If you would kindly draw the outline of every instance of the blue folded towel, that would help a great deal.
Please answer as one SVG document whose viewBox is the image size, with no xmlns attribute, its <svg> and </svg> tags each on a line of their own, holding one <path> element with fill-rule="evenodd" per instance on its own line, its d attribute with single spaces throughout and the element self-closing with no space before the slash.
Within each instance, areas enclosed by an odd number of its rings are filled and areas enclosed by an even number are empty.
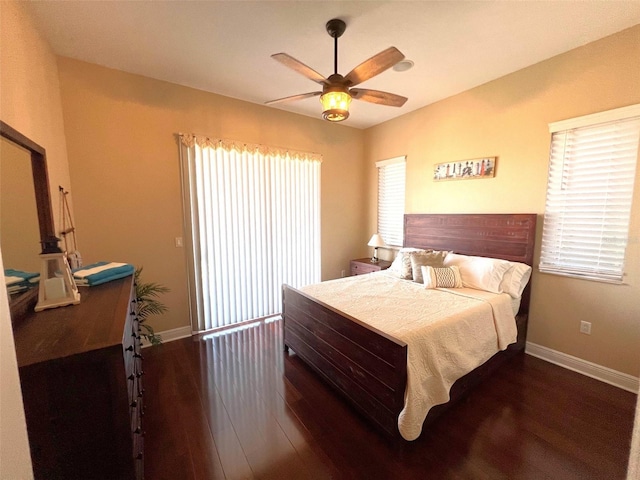
<svg viewBox="0 0 640 480">
<path fill-rule="evenodd" d="M 7 268 L 9 269 L 4 269 L 4 277 L 20 277 L 24 281 L 28 281 L 34 279 L 39 276 L 39 273 L 26 272 L 18 270 Z"/>
<path fill-rule="evenodd" d="M 120 263 L 108 262 L 98 262 L 93 264 L 87 265 L 73 270 L 74 280 L 78 286 L 94 286 L 131 275 L 135 272 L 133 265 Z"/>
<path fill-rule="evenodd" d="M 7 290 L 10 294 L 25 291 L 38 285 L 39 281 L 39 273 L 34 273 L 11 269 L 4 269 L 5 283 Z"/>
</svg>

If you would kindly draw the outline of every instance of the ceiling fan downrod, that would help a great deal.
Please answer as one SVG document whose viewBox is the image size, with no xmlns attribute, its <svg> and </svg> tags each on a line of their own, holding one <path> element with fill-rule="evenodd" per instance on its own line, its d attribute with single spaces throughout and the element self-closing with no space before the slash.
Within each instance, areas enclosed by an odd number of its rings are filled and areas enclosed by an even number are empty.
<svg viewBox="0 0 640 480">
<path fill-rule="evenodd" d="M 343 20 L 337 19 L 330 19 L 326 25 L 326 29 L 328 33 L 334 40 L 334 74 L 338 74 L 338 38 L 345 32 L 346 28 L 346 24 Z"/>
</svg>

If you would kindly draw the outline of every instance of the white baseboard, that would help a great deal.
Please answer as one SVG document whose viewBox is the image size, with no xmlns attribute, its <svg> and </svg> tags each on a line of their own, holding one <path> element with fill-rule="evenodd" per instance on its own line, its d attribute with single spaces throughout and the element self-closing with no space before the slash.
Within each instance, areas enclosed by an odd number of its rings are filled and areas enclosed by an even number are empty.
<svg viewBox="0 0 640 480">
<path fill-rule="evenodd" d="M 640 389 L 640 379 L 631 375 L 620 372 L 552 349 L 530 342 L 526 342 L 526 353 L 530 355 L 601 381 L 612 385 L 633 393 L 638 393 Z"/>
<path fill-rule="evenodd" d="M 155 332 L 162 337 L 162 342 L 165 343 L 184 338 L 192 336 L 191 328 L 190 326 L 186 326 L 160 332 Z M 142 348 L 145 348 L 151 346 L 149 342 L 143 339 L 142 344 Z"/>
</svg>

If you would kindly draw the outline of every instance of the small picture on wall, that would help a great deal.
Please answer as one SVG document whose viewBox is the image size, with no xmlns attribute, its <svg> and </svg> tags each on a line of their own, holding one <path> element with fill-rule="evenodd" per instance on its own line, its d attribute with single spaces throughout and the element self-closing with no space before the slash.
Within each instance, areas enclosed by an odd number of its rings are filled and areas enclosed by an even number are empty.
<svg viewBox="0 0 640 480">
<path fill-rule="evenodd" d="M 443 180 L 480 179 L 481 178 L 491 178 L 495 176 L 495 172 L 497 157 L 487 157 L 482 158 L 442 163 L 434 165 L 434 180 L 438 181 Z"/>
</svg>

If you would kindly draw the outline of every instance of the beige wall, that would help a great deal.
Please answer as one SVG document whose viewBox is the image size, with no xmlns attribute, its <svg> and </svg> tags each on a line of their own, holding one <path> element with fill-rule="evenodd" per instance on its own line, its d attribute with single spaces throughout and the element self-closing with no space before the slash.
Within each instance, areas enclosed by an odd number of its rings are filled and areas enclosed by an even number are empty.
<svg viewBox="0 0 640 480">
<path fill-rule="evenodd" d="M 376 191 L 375 160 L 407 154 L 407 180 L 406 211 L 412 213 L 518 212 L 539 214 L 537 263 L 546 189 L 549 143 L 548 123 L 632 104 L 640 103 L 640 25 L 548 60 L 367 130 L 365 143 L 369 183 L 369 230 L 375 229 Z M 640 168 L 637 168 L 631 235 L 628 249 L 625 285 L 611 285 L 534 273 L 528 341 L 634 376 L 640 375 L 640 235 Z M 432 181 L 433 164 L 447 161 L 460 160 L 497 155 L 496 177 L 492 179 L 440 182 Z M 580 320 L 592 321 L 592 335 L 579 334 Z"/>
<path fill-rule="evenodd" d="M 144 279 L 167 285 L 172 291 L 163 298 L 170 312 L 151 324 L 160 331 L 189 325 L 185 250 L 174 246 L 174 237 L 183 236 L 183 224 L 177 132 L 192 133 L 319 153 L 323 155 L 321 178 L 322 279 L 338 277 L 349 261 L 367 242 L 363 170 L 363 131 L 285 112 L 66 58 L 59 58 L 58 62 L 76 214 L 76 225 L 81 241 L 81 251 L 86 263 L 100 260 L 123 261 L 144 267 Z"/>
<path fill-rule="evenodd" d="M 2 46 L 0 50 L 1 68 L 0 119 L 46 149 L 50 191 L 52 195 L 54 221 L 57 227 L 59 212 L 57 206 L 59 185 L 70 188 L 64 125 L 61 113 L 60 87 L 58 79 L 56 59 L 45 40 L 41 37 L 36 28 L 20 3 L 2 1 Z"/>
<path fill-rule="evenodd" d="M 19 3 L 2 1 L 0 7 L 0 118 L 7 123 L 46 149 L 50 176 L 50 185 L 69 185 L 66 151 L 56 60 L 48 45 L 42 38 Z M 6 295 L 0 297 L 0 376 L 2 387 L 0 414 L 0 478 L 32 478 L 31 462 L 29 450 L 10 319 Z M 33 246 L 33 256 L 39 253 L 38 246 Z"/>
</svg>

